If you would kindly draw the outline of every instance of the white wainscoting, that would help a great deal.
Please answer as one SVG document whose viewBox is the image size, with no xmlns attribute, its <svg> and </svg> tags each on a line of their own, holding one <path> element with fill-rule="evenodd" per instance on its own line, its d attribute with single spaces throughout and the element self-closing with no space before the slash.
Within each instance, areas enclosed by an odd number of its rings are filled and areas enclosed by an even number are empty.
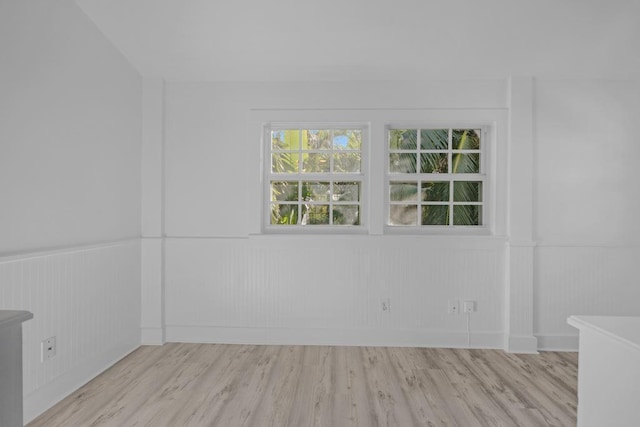
<svg viewBox="0 0 640 427">
<path fill-rule="evenodd" d="M 143 237 L 141 240 L 142 260 L 141 281 L 141 292 L 142 296 L 141 305 L 141 343 L 144 345 L 161 345 L 165 343 L 164 321 L 163 266 L 163 239 L 159 238 L 149 238 Z"/>
<path fill-rule="evenodd" d="M 28 422 L 140 345 L 140 239 L 0 258 L 0 308 L 29 310 L 35 317 L 23 324 L 24 418 Z M 57 356 L 45 362 L 41 362 L 41 341 L 55 335 L 57 342 Z"/>
<path fill-rule="evenodd" d="M 166 323 L 167 341 L 250 343 L 277 344 L 393 345 L 467 347 L 467 324 L 465 315 L 448 315 L 447 310 L 448 299 L 477 300 L 477 312 L 470 314 L 471 347 L 501 348 L 503 343 L 504 241 L 497 239 L 435 239 L 427 237 L 361 236 L 259 236 L 245 239 L 185 238 L 168 238 L 166 245 Z M 390 313 L 382 313 L 381 298 L 390 298 Z"/>
<path fill-rule="evenodd" d="M 534 247 L 533 242 L 510 242 L 507 257 L 507 274 L 505 314 L 505 350 L 518 353 L 537 353 L 538 348 L 537 340 L 533 335 L 533 308 L 532 303 L 533 283 Z"/>
<path fill-rule="evenodd" d="M 579 241 L 574 246 L 569 243 L 544 243 L 536 248 L 536 264 L 534 294 L 534 333 L 538 338 L 540 350 L 578 350 L 578 331 L 567 324 L 567 317 L 574 315 L 640 316 L 640 279 L 638 275 L 638 266 L 640 262 L 640 247 L 603 246 L 589 245 Z"/>
</svg>

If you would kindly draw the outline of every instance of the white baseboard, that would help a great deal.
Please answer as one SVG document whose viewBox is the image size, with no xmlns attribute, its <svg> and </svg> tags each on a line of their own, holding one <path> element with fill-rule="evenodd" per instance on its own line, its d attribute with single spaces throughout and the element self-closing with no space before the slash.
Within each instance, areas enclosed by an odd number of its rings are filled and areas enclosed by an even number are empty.
<svg viewBox="0 0 640 427">
<path fill-rule="evenodd" d="M 506 340 L 505 350 L 511 353 L 538 354 L 538 342 L 535 336 L 531 335 L 507 335 Z"/>
<path fill-rule="evenodd" d="M 458 348 L 478 348 L 501 349 L 503 342 L 503 334 L 498 332 L 472 333 L 470 337 L 470 345 L 467 345 L 467 334 L 462 332 L 449 332 L 429 331 L 417 329 L 363 329 L 353 330 L 331 329 L 235 327 L 167 325 L 166 330 L 166 342 L 175 342 L 237 344 L 272 345 L 325 345 L 348 346 L 423 347 Z"/>
<path fill-rule="evenodd" d="M 155 327 L 141 327 L 141 345 L 163 345 L 165 342 L 165 333 L 163 328 Z"/>
<path fill-rule="evenodd" d="M 579 347 L 579 335 L 536 335 L 538 339 L 538 346 L 540 350 L 549 351 L 560 351 L 577 352 Z"/>
<path fill-rule="evenodd" d="M 86 362 L 74 367 L 73 370 L 69 371 L 58 377 L 24 397 L 23 408 L 23 415 L 24 423 L 26 424 L 33 420 L 41 414 L 107 369 L 140 346 L 138 342 L 121 345 Z"/>
</svg>

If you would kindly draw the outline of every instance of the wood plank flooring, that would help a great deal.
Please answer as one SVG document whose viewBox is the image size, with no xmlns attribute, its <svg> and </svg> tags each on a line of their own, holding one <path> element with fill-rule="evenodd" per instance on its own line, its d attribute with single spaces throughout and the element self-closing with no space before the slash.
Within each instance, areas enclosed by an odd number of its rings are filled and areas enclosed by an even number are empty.
<svg viewBox="0 0 640 427">
<path fill-rule="evenodd" d="M 161 347 L 143 346 L 30 423 L 27 427 L 160 426 L 293 426 L 365 426 L 576 426 L 577 353 L 544 352 L 539 355 L 515 355 L 496 350 L 303 346 L 268 346 L 171 343 Z"/>
</svg>

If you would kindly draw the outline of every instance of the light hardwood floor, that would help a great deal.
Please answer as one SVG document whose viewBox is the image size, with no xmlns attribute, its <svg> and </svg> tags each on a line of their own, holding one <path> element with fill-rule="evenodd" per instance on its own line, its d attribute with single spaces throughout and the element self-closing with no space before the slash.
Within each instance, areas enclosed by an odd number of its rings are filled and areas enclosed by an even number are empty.
<svg viewBox="0 0 640 427">
<path fill-rule="evenodd" d="M 172 343 L 159 347 L 143 346 L 30 423 L 28 427 L 141 426 L 293 426 L 365 426 L 576 426 L 577 353 L 544 352 L 539 355 L 516 355 L 497 350 L 304 346 L 264 346 Z"/>
</svg>

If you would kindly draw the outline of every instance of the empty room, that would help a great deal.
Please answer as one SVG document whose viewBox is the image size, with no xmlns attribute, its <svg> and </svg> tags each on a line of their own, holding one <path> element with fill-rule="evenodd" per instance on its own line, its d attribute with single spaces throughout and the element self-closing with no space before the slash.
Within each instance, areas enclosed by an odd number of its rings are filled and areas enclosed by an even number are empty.
<svg viewBox="0 0 640 427">
<path fill-rule="evenodd" d="M 245 0 L 0 0 L 0 427 L 39 426 L 632 426 L 640 398 L 640 289 L 636 267 L 640 261 L 640 188 L 635 163 L 640 157 L 640 5 L 638 1 L 384 0 Z"/>
</svg>

